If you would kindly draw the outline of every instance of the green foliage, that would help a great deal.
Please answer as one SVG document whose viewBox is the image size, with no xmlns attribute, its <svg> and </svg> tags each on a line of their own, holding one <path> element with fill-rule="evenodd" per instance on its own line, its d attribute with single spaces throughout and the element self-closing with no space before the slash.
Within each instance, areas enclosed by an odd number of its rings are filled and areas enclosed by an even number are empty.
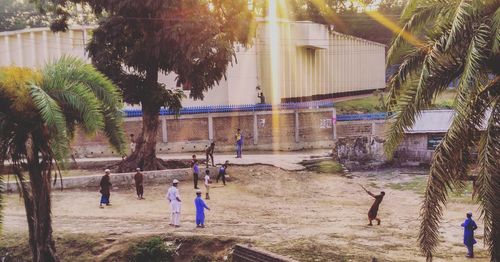
<svg viewBox="0 0 500 262">
<path fill-rule="evenodd" d="M 91 66 L 76 58 L 63 57 L 58 60 L 48 64 L 39 71 L 14 67 L 0 69 L 0 166 L 6 160 L 11 159 L 13 170 L 18 179 L 27 214 L 31 249 L 33 253 L 33 260 L 37 260 L 38 255 L 55 257 L 50 216 L 50 187 L 52 173 L 59 168 L 58 163 L 63 162 L 69 156 L 71 139 L 77 126 L 83 127 L 87 134 L 94 134 L 99 131 L 104 131 L 113 147 L 119 152 L 124 152 L 125 144 L 122 126 L 120 94 L 109 80 Z M 29 188 L 25 180 L 24 168 L 28 169 L 29 181 Z"/>
<path fill-rule="evenodd" d="M 407 32 L 423 39 L 417 46 L 401 33 L 396 36 L 388 53 L 388 63 L 402 60 L 401 66 L 388 84 L 389 94 L 387 105 L 394 117 L 385 145 L 386 152 L 390 155 L 398 145 L 407 129 L 411 128 L 421 111 L 432 107 L 433 101 L 446 90 L 449 83 L 458 77 L 460 81 L 453 99 L 453 104 L 456 114 L 447 133 L 433 156 L 421 214 L 422 221 L 419 236 L 420 248 L 430 261 L 439 241 L 439 223 L 442 217 L 444 207 L 451 193 L 463 190 L 473 165 L 477 164 L 481 168 L 477 179 L 477 194 L 474 199 L 481 204 L 485 225 L 485 241 L 488 245 L 492 261 L 500 261 L 500 188 L 500 181 L 498 160 L 500 156 L 500 121 L 498 121 L 500 92 L 500 54 L 498 48 L 498 12 L 500 1 L 433 0 L 429 1 L 410 0 L 401 17 L 401 25 Z M 479 147 L 479 157 L 477 163 L 469 156 Z"/>
<path fill-rule="evenodd" d="M 159 237 L 153 237 L 149 239 L 138 243 L 133 246 L 132 251 L 132 258 L 129 260 L 132 262 L 162 262 L 173 261 L 174 256 L 175 254 L 175 250 L 166 246 L 163 240 Z"/>
<path fill-rule="evenodd" d="M 317 171 L 315 172 L 334 174 L 339 174 L 343 173 L 343 168 L 341 164 L 335 161 L 325 160 L 323 161 L 317 162 L 310 164 L 306 165 L 307 170 Z"/>
<path fill-rule="evenodd" d="M 72 5 L 63 10 L 51 8 L 42 12 L 38 8 L 32 1 L 6 0 L 0 0 L 0 31 L 6 31 L 19 30 L 27 28 L 47 27 L 53 19 L 57 18 L 60 12 L 66 12 L 76 15 L 69 23 L 73 25 L 77 24 L 80 25 L 85 25 L 92 24 L 96 22 L 95 16 L 92 15 L 85 6 L 80 6 Z"/>
</svg>

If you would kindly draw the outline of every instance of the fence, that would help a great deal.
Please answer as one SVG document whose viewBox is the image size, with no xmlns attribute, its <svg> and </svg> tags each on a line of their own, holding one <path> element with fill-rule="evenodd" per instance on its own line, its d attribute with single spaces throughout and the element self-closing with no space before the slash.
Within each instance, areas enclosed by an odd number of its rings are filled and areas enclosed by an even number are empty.
<svg viewBox="0 0 500 262">
<path fill-rule="evenodd" d="M 309 109 L 326 108 L 330 108 L 334 107 L 334 102 L 329 102 L 314 101 L 310 102 L 290 103 L 285 103 L 276 105 L 266 104 L 257 104 L 235 105 L 225 105 L 205 106 L 183 107 L 178 114 L 183 115 L 197 114 L 218 113 L 243 112 L 269 111 L 276 110 L 286 110 Z M 141 117 L 142 113 L 141 109 L 125 109 L 124 113 L 126 117 Z M 176 112 L 166 108 L 162 108 L 159 113 L 163 116 L 176 115 Z"/>
</svg>

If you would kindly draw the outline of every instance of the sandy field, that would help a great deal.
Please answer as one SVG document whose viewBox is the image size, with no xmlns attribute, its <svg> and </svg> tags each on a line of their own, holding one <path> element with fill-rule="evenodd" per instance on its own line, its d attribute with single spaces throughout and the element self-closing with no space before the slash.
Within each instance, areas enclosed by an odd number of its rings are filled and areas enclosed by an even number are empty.
<svg viewBox="0 0 500 262">
<path fill-rule="evenodd" d="M 206 202 L 212 210 L 206 212 L 206 229 L 195 229 L 193 200 L 195 196 L 191 180 L 181 181 L 180 186 L 182 205 L 182 226 L 176 229 L 169 226 L 169 208 L 164 195 L 169 185 L 147 185 L 145 189 L 145 200 L 137 200 L 134 187 L 114 189 L 111 196 L 112 206 L 98 209 L 99 194 L 98 189 L 53 191 L 53 204 L 54 232 L 120 235 L 124 237 L 151 234 L 175 234 L 185 236 L 202 236 L 233 237 L 252 242 L 259 247 L 303 261 L 370 261 L 374 257 L 381 261 L 426 261 L 418 252 L 416 238 L 419 225 L 418 217 L 421 199 L 421 191 L 426 178 L 417 172 L 387 171 L 353 173 L 353 179 L 333 174 L 324 174 L 308 171 L 291 172 L 268 166 L 249 166 L 245 167 L 231 167 L 229 174 L 233 179 L 226 185 L 212 183 L 211 199 Z M 460 226 L 464 219 L 466 211 L 470 210 L 476 213 L 478 207 L 458 196 L 448 203 L 442 225 L 442 240 L 435 261 L 466 261 L 462 237 L 463 232 Z M 27 229 L 22 201 L 17 194 L 6 195 L 4 215 L 4 232 L 25 232 Z M 387 193 L 378 212 L 383 223 L 379 226 L 367 227 L 367 212 L 374 200 L 359 187 L 358 183 L 377 193 L 383 190 Z M 476 261 L 488 261 L 486 252 L 482 242 L 482 222 L 475 217 L 479 227 L 477 231 Z"/>
</svg>

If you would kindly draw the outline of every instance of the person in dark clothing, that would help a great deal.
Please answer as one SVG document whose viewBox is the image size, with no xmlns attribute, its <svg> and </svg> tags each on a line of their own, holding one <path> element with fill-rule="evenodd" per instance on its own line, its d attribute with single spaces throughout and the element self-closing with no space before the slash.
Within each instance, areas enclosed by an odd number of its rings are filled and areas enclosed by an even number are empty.
<svg viewBox="0 0 500 262">
<path fill-rule="evenodd" d="M 108 206 L 110 206 L 110 192 L 112 184 L 111 185 L 110 178 L 110 170 L 108 169 L 105 170 L 105 175 L 101 178 L 100 185 L 100 191 L 101 195 L 100 208 L 104 208 L 102 204 L 106 204 Z"/>
<path fill-rule="evenodd" d="M 214 164 L 214 160 L 213 156 L 214 152 L 215 144 L 213 141 L 208 148 L 206 150 L 206 166 L 208 169 L 209 165 L 209 157 L 211 158 L 212 166 L 216 166 Z"/>
<path fill-rule="evenodd" d="M 379 195 L 375 195 L 366 189 L 365 187 L 361 186 L 367 193 L 375 199 L 375 200 L 370 209 L 368 213 L 369 226 L 372 226 L 372 220 L 376 220 L 377 221 L 377 225 L 380 225 L 381 224 L 381 220 L 377 217 L 379 207 L 382 201 L 384 196 L 385 196 L 385 192 L 382 191 Z"/>
<path fill-rule="evenodd" d="M 199 174 L 199 167 L 198 162 L 196 158 L 196 155 L 193 155 L 193 160 L 192 164 L 193 176 L 194 189 L 198 189 L 197 184 L 198 184 Z"/>
<path fill-rule="evenodd" d="M 137 196 L 138 196 L 138 199 L 143 200 L 143 189 L 144 191 L 143 182 L 144 178 L 142 173 L 140 172 L 141 170 L 142 169 L 138 168 L 135 170 L 137 171 L 135 175 L 134 176 L 135 183 Z"/>
<path fill-rule="evenodd" d="M 226 185 L 225 177 L 227 168 L 229 163 L 227 160 L 219 169 L 219 171 L 218 175 L 216 179 L 216 183 L 218 183 L 219 179 L 222 179 L 223 185 Z"/>
<path fill-rule="evenodd" d="M 466 216 L 467 216 L 467 218 L 461 226 L 464 227 L 464 235 L 463 242 L 466 247 L 467 247 L 468 251 L 466 257 L 470 258 L 474 258 L 473 245 L 477 243 L 474 237 L 474 231 L 478 228 L 474 220 L 472 220 L 472 212 L 468 212 Z"/>
</svg>

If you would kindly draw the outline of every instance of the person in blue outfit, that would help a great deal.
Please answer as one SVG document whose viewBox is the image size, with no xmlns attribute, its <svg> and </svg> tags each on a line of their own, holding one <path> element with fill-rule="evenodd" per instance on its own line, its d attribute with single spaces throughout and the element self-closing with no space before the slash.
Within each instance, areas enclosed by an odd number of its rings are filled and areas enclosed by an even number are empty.
<svg viewBox="0 0 500 262">
<path fill-rule="evenodd" d="M 472 220 L 472 212 L 468 212 L 467 214 L 467 218 L 461 226 L 464 227 L 464 237 L 463 241 L 468 250 L 466 257 L 470 258 L 474 258 L 473 245 L 477 242 L 474 238 L 474 232 L 477 228 L 477 226 L 474 220 Z"/>
<path fill-rule="evenodd" d="M 243 137 L 243 136 L 240 129 L 237 129 L 237 132 L 235 136 L 236 146 L 236 154 L 237 154 L 236 158 L 241 158 L 242 156 Z"/>
<path fill-rule="evenodd" d="M 197 227 L 202 228 L 204 228 L 204 222 L 205 218 L 204 209 L 210 210 L 210 209 L 206 204 L 201 197 L 202 192 L 200 191 L 202 190 L 197 190 L 196 193 L 196 197 L 194 203 L 195 203 L 196 213 L 196 223 Z"/>
</svg>

